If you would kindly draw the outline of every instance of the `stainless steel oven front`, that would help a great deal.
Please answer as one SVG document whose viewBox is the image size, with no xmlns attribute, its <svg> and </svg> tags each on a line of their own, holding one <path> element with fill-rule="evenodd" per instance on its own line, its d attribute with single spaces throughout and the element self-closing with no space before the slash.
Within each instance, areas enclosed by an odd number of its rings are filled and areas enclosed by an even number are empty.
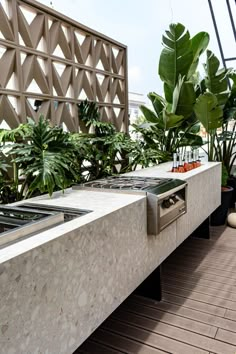
<svg viewBox="0 0 236 354">
<path fill-rule="evenodd" d="M 169 178 L 150 177 L 122 175 L 117 176 L 112 176 L 98 180 L 88 182 L 83 185 L 72 187 L 76 189 L 92 189 L 97 191 L 121 193 L 139 193 L 146 195 L 147 199 L 147 234 L 156 235 L 168 225 L 186 212 L 187 208 L 186 204 L 187 198 L 187 182 L 181 180 Z"/>
<path fill-rule="evenodd" d="M 181 185 L 162 194 L 156 195 L 152 193 L 147 192 L 147 233 L 151 235 L 158 235 L 161 231 L 178 218 L 187 212 L 187 183 Z"/>
</svg>

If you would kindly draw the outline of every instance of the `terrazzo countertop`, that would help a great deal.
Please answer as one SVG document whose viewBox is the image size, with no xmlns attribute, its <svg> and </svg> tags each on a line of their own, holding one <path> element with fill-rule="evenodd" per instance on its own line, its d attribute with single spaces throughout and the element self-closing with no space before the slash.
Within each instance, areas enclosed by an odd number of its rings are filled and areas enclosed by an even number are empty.
<svg viewBox="0 0 236 354">
<path fill-rule="evenodd" d="M 128 174 L 125 175 L 135 176 L 140 175 L 138 176 L 152 177 L 173 178 L 184 180 L 186 180 L 186 181 L 195 176 L 199 176 L 199 174 L 214 168 L 217 166 L 221 166 L 221 162 L 205 162 L 199 167 L 184 173 L 173 173 L 171 172 L 172 166 L 172 162 L 168 162 L 153 167 L 142 169 L 128 173 Z"/>
<path fill-rule="evenodd" d="M 60 237 L 98 219 L 125 207 L 137 201 L 142 200 L 145 202 L 146 198 L 145 195 L 133 194 L 125 194 L 90 191 L 76 190 L 69 189 L 64 191 L 64 193 L 60 192 L 54 193 L 52 197 L 48 197 L 48 195 L 37 197 L 26 201 L 38 204 L 43 204 L 62 207 L 69 207 L 79 209 L 86 209 L 91 211 L 91 212 L 73 220 L 72 221 L 55 226 L 45 231 L 39 232 L 35 235 L 20 239 L 14 243 L 9 245 L 4 245 L 0 250 L 0 264 L 10 259 L 52 240 L 58 237 Z M 14 204 L 19 206 L 24 202 L 19 202 Z M 143 219 L 145 224 L 145 216 L 144 214 Z"/>
</svg>

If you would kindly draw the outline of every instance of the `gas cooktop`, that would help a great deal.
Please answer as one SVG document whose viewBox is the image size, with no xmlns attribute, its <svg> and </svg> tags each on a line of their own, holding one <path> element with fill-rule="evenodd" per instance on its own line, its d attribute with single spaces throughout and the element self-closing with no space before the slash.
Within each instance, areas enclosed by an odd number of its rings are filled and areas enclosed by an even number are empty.
<svg viewBox="0 0 236 354">
<path fill-rule="evenodd" d="M 81 188 L 103 189 L 107 190 L 108 189 L 120 191 L 133 191 L 148 192 L 157 195 L 163 194 L 164 193 L 179 186 L 183 185 L 187 182 L 180 180 L 168 178 L 149 177 L 135 176 L 122 176 L 112 176 L 105 178 L 84 183 Z"/>
<path fill-rule="evenodd" d="M 171 223 L 186 212 L 186 189 L 187 185 L 186 181 L 170 178 L 148 177 L 138 176 L 120 175 L 118 176 L 112 176 L 105 178 L 88 182 L 82 185 L 74 186 L 73 189 L 119 193 L 124 193 L 144 194 L 147 199 L 147 234 L 156 235 Z"/>
</svg>

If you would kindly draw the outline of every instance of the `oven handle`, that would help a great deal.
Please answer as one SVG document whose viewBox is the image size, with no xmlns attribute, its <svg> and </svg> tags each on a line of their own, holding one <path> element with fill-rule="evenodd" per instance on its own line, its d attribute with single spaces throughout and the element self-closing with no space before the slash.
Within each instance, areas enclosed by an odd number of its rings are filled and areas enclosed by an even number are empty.
<svg viewBox="0 0 236 354">
<path fill-rule="evenodd" d="M 185 189 L 187 187 L 187 183 L 185 183 L 166 192 L 161 194 L 158 194 L 158 200 L 160 201 L 165 198 L 168 197 L 173 194 L 179 191 L 180 190 Z"/>
</svg>

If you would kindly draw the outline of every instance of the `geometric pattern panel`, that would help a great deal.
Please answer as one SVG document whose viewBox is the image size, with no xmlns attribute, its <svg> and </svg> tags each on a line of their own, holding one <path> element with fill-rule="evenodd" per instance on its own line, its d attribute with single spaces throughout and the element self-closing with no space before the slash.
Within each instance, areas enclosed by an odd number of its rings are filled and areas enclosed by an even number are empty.
<svg viewBox="0 0 236 354">
<path fill-rule="evenodd" d="M 0 122 L 5 121 L 12 129 L 20 123 L 26 122 L 28 116 L 37 121 L 41 113 L 55 124 L 62 125 L 70 131 L 79 131 L 84 128 L 79 123 L 77 104 L 86 98 L 97 103 L 100 110 L 101 120 L 114 123 L 118 131 L 128 131 L 127 54 L 126 46 L 92 30 L 33 0 L 2 0 L 0 5 Z"/>
</svg>

